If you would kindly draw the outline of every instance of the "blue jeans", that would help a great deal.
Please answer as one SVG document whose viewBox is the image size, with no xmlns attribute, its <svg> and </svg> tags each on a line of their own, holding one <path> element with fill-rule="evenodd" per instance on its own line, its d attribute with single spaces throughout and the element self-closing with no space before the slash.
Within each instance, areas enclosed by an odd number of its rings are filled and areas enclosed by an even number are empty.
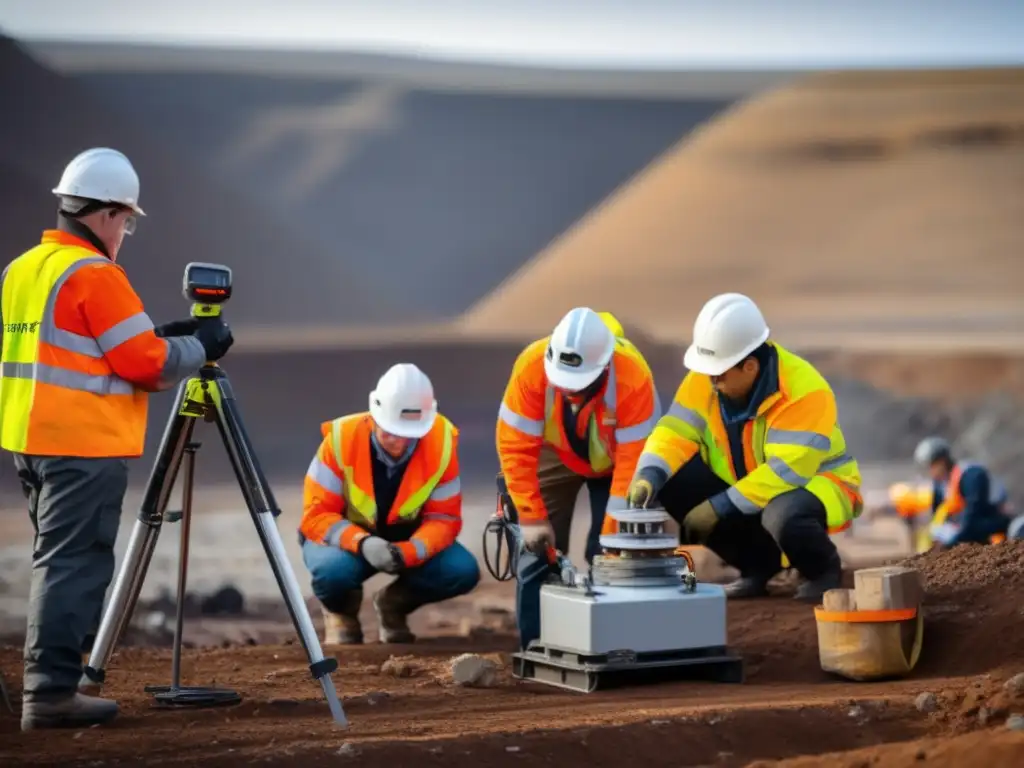
<svg viewBox="0 0 1024 768">
<path fill-rule="evenodd" d="M 419 596 L 422 604 L 438 602 L 470 592 L 480 581 L 480 570 L 476 558 L 460 543 L 456 542 L 421 565 L 404 570 L 398 576 L 410 590 Z M 306 540 L 302 546 L 303 560 L 312 577 L 312 591 L 328 611 L 341 613 L 345 594 L 361 587 L 364 582 L 378 572 L 360 556 L 338 548 L 322 545 Z"/>
<path fill-rule="evenodd" d="M 519 554 L 516 572 L 516 619 L 521 648 L 525 650 L 531 641 L 540 638 L 540 604 L 541 588 L 550 575 L 557 572 L 544 559 L 525 551 Z M 580 480 L 587 488 L 591 514 L 591 522 L 586 541 L 585 559 L 589 566 L 595 556 L 601 553 L 600 538 L 604 517 L 610 499 L 611 477 Z M 560 514 L 553 517 L 552 522 L 557 538 L 565 542 L 559 547 L 564 553 L 568 550 L 569 526 L 577 492 L 570 486 L 566 494 L 565 509 L 559 509 Z"/>
<path fill-rule="evenodd" d="M 540 610 L 541 588 L 548 578 L 555 570 L 544 558 L 524 550 L 518 557 L 516 573 L 516 621 L 520 639 L 520 648 L 526 651 L 530 642 L 539 638 L 541 629 Z"/>
</svg>

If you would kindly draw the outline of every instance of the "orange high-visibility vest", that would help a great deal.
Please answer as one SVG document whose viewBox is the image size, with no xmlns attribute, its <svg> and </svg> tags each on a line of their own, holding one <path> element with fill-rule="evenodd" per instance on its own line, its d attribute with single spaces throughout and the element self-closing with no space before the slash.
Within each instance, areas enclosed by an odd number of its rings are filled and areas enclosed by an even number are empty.
<svg viewBox="0 0 1024 768">
<path fill-rule="evenodd" d="M 573 417 L 579 436 L 588 439 L 589 457 L 586 462 L 573 451 L 564 433 L 563 416 L 565 401 L 548 383 L 543 363 L 550 336 L 531 343 L 517 358 L 500 407 L 496 430 L 497 453 L 510 495 L 522 521 L 546 520 L 547 511 L 541 498 L 537 470 L 541 449 L 544 444 L 550 445 L 568 469 L 579 475 L 590 478 L 613 475 L 609 509 L 624 509 L 630 480 L 645 441 L 662 414 L 651 370 L 638 349 L 626 339 L 618 337 L 604 388 Z"/>
<path fill-rule="evenodd" d="M 371 437 L 374 421 L 368 412 L 361 412 L 321 424 L 322 442 L 308 469 L 304 483 L 304 509 L 299 531 L 307 540 L 357 553 L 362 539 L 376 531 L 379 514 L 373 494 Z M 418 565 L 454 543 L 462 527 L 461 506 L 462 499 L 457 450 L 458 429 L 439 413 L 430 432 L 418 441 L 409 459 L 396 497 L 390 510 L 383 511 L 388 524 L 418 524 L 410 538 L 397 544 L 407 566 Z"/>
<path fill-rule="evenodd" d="M 78 237 L 53 230 L 45 232 L 41 243 L 7 265 L 2 280 L 3 345 L 0 360 L 0 446 L 7 451 L 37 455 L 85 457 L 136 457 L 142 455 L 147 419 L 148 395 L 145 386 L 155 389 L 167 355 L 167 344 L 153 333 L 153 325 L 122 269 Z"/>
</svg>

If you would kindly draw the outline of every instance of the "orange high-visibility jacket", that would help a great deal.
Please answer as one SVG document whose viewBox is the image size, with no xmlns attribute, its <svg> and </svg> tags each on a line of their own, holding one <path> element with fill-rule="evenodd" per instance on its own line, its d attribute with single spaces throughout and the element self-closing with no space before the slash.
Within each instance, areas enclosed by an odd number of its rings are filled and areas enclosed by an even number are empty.
<svg viewBox="0 0 1024 768">
<path fill-rule="evenodd" d="M 304 482 L 304 509 L 299 531 L 305 538 L 320 544 L 338 547 L 358 554 L 360 541 L 375 531 L 378 512 L 373 495 L 371 438 L 374 421 L 367 411 L 322 423 L 321 428 L 323 439 L 308 469 Z M 408 540 L 396 542 L 407 567 L 419 565 L 454 543 L 462 528 L 460 471 L 457 451 L 458 429 L 439 413 L 430 432 L 418 441 L 409 459 L 395 500 L 386 517 L 389 525 L 404 523 L 417 526 Z"/>
<path fill-rule="evenodd" d="M 530 344 L 517 358 L 501 404 L 496 430 L 496 442 L 501 469 L 520 518 L 525 522 L 546 520 L 548 513 L 540 494 L 537 466 L 542 446 L 546 443 L 552 447 L 566 467 L 585 478 L 612 475 L 611 497 L 608 509 L 625 509 L 629 484 L 646 440 L 661 416 L 661 409 L 651 370 L 639 350 L 625 339 L 618 338 L 604 389 L 576 414 L 577 433 L 588 440 L 590 460 L 584 461 L 572 450 L 563 430 L 563 399 L 548 383 L 544 369 L 544 358 L 550 336 Z"/>
<path fill-rule="evenodd" d="M 205 356 L 196 338 L 161 339 L 122 269 L 85 240 L 61 231 L 46 230 L 41 243 L 10 263 L 4 271 L 2 308 L 4 329 L 0 381 L 0 445 L 7 451 L 36 455 L 84 457 L 137 457 L 142 454 L 147 419 L 148 391 L 163 390 L 203 364 Z"/>
</svg>

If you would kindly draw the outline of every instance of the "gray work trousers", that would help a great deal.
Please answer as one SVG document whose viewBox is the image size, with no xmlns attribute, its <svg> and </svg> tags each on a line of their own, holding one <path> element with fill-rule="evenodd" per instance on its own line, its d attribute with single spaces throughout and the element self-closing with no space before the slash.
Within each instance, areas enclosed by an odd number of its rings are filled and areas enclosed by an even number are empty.
<svg viewBox="0 0 1024 768">
<path fill-rule="evenodd" d="M 104 597 L 114 572 L 114 550 L 127 483 L 127 460 L 118 458 L 82 458 L 15 455 L 15 465 L 29 501 L 29 513 L 35 532 L 25 648 L 24 696 L 28 701 L 57 698 L 75 691 L 81 678 L 86 638 L 95 632 L 100 621 Z"/>
</svg>

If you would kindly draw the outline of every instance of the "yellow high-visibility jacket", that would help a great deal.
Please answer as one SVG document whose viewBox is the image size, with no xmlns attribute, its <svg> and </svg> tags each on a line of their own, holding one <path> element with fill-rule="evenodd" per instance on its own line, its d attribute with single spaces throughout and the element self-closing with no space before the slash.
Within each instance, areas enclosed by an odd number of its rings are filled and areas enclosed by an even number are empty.
<svg viewBox="0 0 1024 768">
<path fill-rule="evenodd" d="M 646 441 L 633 478 L 663 475 L 662 482 L 677 472 L 684 464 L 697 456 L 732 487 L 710 500 L 718 512 L 759 513 L 773 498 L 802 486 L 819 498 L 826 508 L 828 529 L 833 533 L 846 529 L 862 510 L 861 476 L 856 460 L 846 452 L 845 438 L 837 420 L 836 399 L 828 383 L 810 363 L 773 342 L 768 342 L 774 353 L 765 373 L 769 378 L 769 391 L 756 409 L 756 414 L 742 425 L 742 456 L 734 457 L 719 397 L 707 375 L 689 372 L 680 385 L 671 406 Z"/>
</svg>

